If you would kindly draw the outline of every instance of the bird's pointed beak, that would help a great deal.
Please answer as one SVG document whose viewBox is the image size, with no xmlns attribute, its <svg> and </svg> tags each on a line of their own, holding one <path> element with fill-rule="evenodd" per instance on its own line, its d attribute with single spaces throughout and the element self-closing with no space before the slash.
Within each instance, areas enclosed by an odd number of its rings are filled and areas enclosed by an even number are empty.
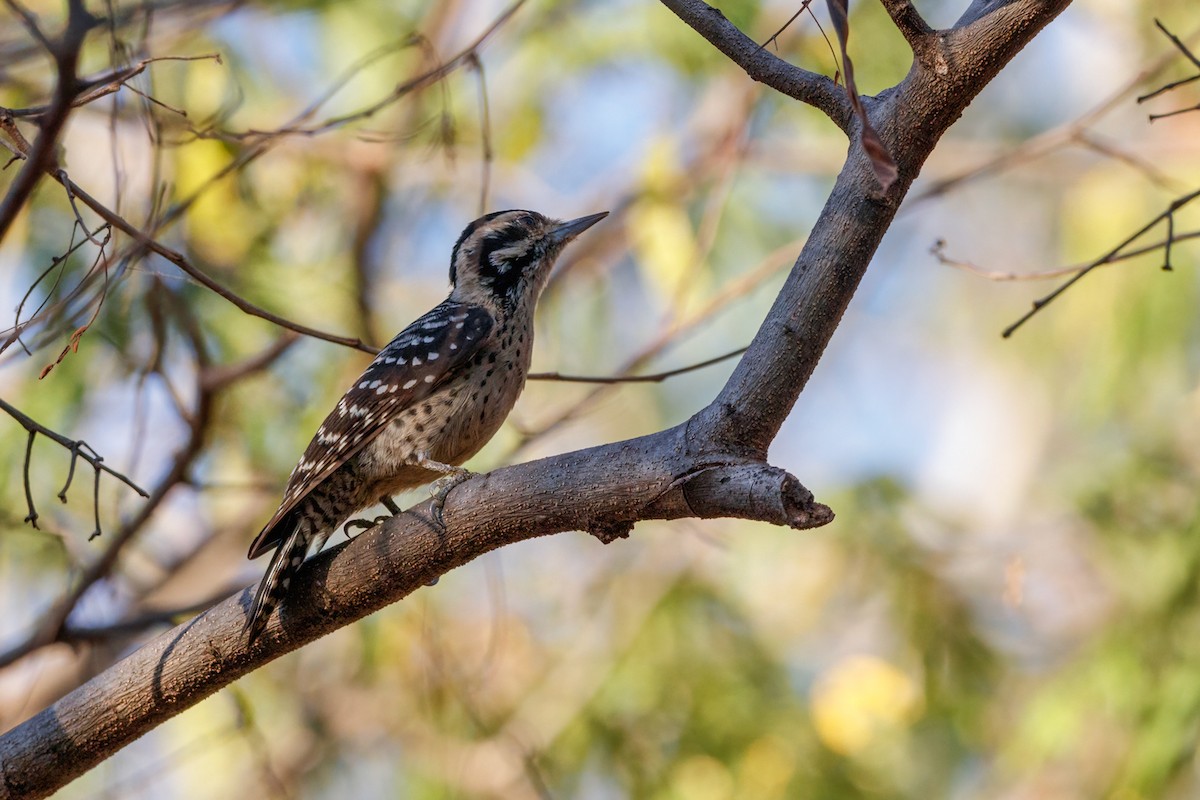
<svg viewBox="0 0 1200 800">
<path fill-rule="evenodd" d="M 609 212 L 606 211 L 559 223 L 548 235 L 559 245 L 565 244 L 596 223 L 607 216 Z"/>
</svg>

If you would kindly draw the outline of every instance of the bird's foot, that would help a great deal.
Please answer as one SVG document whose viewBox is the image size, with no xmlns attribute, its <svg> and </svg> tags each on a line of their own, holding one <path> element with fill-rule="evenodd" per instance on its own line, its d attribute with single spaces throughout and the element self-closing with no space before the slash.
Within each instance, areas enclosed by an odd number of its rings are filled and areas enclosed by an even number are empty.
<svg viewBox="0 0 1200 800">
<path fill-rule="evenodd" d="M 443 515 L 443 511 L 446 499 L 449 494 L 453 489 L 474 475 L 468 470 L 457 466 L 452 472 L 448 472 L 445 476 L 435 481 L 431 487 L 433 498 L 431 508 L 433 517 L 438 526 L 445 530 Z"/>
<path fill-rule="evenodd" d="M 374 520 L 360 519 L 352 519 L 346 522 L 343 526 L 343 531 L 347 538 L 351 539 L 355 538 L 357 534 L 351 534 L 351 528 L 358 529 L 359 533 L 381 524 L 391 518 L 391 516 L 378 516 Z"/>
</svg>

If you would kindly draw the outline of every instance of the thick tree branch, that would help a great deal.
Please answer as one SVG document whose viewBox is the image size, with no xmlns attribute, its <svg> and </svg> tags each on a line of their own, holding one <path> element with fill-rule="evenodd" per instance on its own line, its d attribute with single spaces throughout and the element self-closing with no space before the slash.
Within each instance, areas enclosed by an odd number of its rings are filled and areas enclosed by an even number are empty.
<svg viewBox="0 0 1200 800">
<path fill-rule="evenodd" d="M 294 583 L 292 597 L 252 649 L 240 634 L 250 593 L 246 590 L 155 639 L 133 655 L 0 738 L 0 798 L 44 796 L 164 720 L 265 663 L 402 598 L 457 566 L 505 544 L 564 531 L 586 529 L 607 542 L 627 534 L 636 520 L 728 516 L 766 520 L 800 529 L 828 523 L 833 514 L 788 474 L 765 464 L 697 456 L 704 432 L 680 426 L 661 433 L 507 468 L 474 479 L 454 490 L 446 506 L 444 533 L 429 522 L 429 502 L 310 560 Z"/>
<path fill-rule="evenodd" d="M 845 91 L 829 78 L 795 66 L 780 58 L 745 35 L 718 10 L 700 0 L 662 0 L 663 4 L 746 72 L 749 77 L 795 99 L 821 110 L 841 129 L 848 132 L 851 128 L 853 111 Z"/>
<path fill-rule="evenodd" d="M 751 453 L 765 453 L 816 367 L 899 204 L 940 137 L 984 87 L 1033 36 L 1069 5 L 1070 0 L 1016 0 L 979 17 L 967 27 L 950 31 L 940 43 L 940 56 L 930 66 L 917 59 L 903 82 L 871 102 L 871 118 L 898 167 L 899 177 L 884 196 L 874 193 L 874 175 L 861 149 L 854 146 L 821 214 L 763 325 L 714 403 L 698 416 L 714 426 L 724 447 L 744 446 Z"/>
</svg>

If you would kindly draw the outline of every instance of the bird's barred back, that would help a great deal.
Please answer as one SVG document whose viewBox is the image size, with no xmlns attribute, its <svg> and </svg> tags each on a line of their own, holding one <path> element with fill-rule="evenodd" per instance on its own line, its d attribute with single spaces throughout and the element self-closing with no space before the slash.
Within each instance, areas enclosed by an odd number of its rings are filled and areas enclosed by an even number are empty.
<svg viewBox="0 0 1200 800">
<path fill-rule="evenodd" d="M 318 485 L 387 427 L 399 412 L 428 396 L 472 357 L 495 324 L 490 314 L 480 307 L 447 300 L 418 319 L 400 333 L 377 355 L 322 423 L 291 474 L 280 508 L 264 528 L 250 549 L 250 557 L 255 558 L 285 537 L 288 531 L 275 531 L 276 526 Z"/>
</svg>

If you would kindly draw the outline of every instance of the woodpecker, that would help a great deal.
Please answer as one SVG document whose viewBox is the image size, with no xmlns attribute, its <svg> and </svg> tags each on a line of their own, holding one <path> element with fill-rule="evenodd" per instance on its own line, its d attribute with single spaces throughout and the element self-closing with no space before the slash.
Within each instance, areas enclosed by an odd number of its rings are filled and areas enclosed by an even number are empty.
<svg viewBox="0 0 1200 800">
<path fill-rule="evenodd" d="M 244 630 L 251 644 L 257 639 L 288 590 L 291 579 L 309 552 L 319 549 L 339 524 L 363 509 L 380 502 L 395 514 L 394 494 L 440 479 L 434 507 L 438 512 L 447 492 L 471 474 L 459 466 L 482 448 L 498 430 L 522 391 L 531 359 L 534 308 L 553 265 L 565 245 L 608 214 L 604 212 L 562 222 L 531 211 L 511 210 L 487 214 L 466 226 L 453 248 L 449 274 L 452 290 L 446 300 L 405 328 L 381 351 L 324 420 L 289 477 L 281 505 L 250 546 L 248 559 L 275 550 L 250 608 Z"/>
</svg>

